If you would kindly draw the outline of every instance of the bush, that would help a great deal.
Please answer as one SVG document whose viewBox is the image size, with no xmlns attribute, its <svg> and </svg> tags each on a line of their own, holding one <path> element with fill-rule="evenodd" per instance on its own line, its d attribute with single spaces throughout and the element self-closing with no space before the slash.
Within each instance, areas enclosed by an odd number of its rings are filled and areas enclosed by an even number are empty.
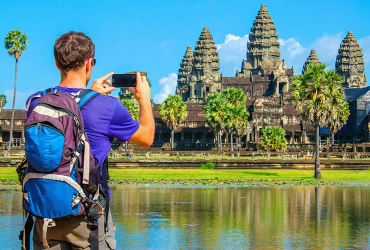
<svg viewBox="0 0 370 250">
<path fill-rule="evenodd" d="M 214 169 L 214 163 L 212 162 L 206 162 L 208 163 L 203 163 L 201 167 L 199 168 L 202 169 Z"/>
</svg>

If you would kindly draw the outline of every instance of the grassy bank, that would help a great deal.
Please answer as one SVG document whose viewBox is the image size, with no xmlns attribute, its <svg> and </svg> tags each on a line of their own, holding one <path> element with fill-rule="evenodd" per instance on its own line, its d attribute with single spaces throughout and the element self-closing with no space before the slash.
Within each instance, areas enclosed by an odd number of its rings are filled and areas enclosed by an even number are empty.
<svg viewBox="0 0 370 250">
<path fill-rule="evenodd" d="M 109 169 L 112 184 L 173 184 L 190 185 L 194 184 L 207 185 L 231 184 L 250 185 L 272 184 L 275 185 L 324 185 L 341 185 L 347 181 L 360 181 L 366 184 L 370 184 L 370 170 L 322 170 L 322 179 L 319 181 L 313 178 L 314 170 L 212 170 L 190 169 Z M 18 178 L 14 167 L 8 168 L 0 168 L 0 182 L 3 184 L 18 184 Z"/>
</svg>

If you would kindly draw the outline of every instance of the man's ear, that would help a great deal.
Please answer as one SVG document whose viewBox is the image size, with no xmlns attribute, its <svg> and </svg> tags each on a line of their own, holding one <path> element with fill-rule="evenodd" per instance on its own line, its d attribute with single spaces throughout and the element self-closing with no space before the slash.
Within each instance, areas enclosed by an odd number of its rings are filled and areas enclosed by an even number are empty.
<svg viewBox="0 0 370 250">
<path fill-rule="evenodd" d="M 55 60 L 55 64 L 58 70 L 61 70 L 57 62 Z"/>
<path fill-rule="evenodd" d="M 92 67 L 93 67 L 90 60 L 86 60 L 85 62 L 85 66 L 86 70 L 87 73 L 92 71 Z"/>
</svg>

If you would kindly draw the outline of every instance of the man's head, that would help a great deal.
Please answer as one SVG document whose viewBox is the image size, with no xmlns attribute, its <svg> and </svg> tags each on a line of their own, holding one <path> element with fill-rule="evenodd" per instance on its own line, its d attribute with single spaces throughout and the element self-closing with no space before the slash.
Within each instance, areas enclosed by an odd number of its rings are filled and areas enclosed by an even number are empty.
<svg viewBox="0 0 370 250">
<path fill-rule="evenodd" d="M 54 56 L 58 69 L 63 71 L 66 75 L 69 70 L 77 70 L 89 63 L 94 67 L 95 61 L 94 57 L 95 53 L 95 46 L 91 39 L 82 32 L 77 32 L 71 31 L 64 34 L 55 41 L 54 48 Z M 88 77 L 90 79 L 91 72 Z"/>
</svg>

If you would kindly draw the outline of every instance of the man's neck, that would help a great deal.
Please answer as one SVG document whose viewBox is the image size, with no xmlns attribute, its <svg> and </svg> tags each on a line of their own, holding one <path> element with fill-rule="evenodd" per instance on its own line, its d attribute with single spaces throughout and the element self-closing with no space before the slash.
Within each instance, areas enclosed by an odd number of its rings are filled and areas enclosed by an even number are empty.
<svg viewBox="0 0 370 250">
<path fill-rule="evenodd" d="M 61 73 L 61 81 L 59 85 L 59 86 L 69 88 L 86 88 L 87 83 L 86 85 L 87 80 L 86 79 L 86 75 L 82 74 L 81 74 L 77 71 L 71 71 L 71 70 L 66 73 L 62 72 Z"/>
</svg>

